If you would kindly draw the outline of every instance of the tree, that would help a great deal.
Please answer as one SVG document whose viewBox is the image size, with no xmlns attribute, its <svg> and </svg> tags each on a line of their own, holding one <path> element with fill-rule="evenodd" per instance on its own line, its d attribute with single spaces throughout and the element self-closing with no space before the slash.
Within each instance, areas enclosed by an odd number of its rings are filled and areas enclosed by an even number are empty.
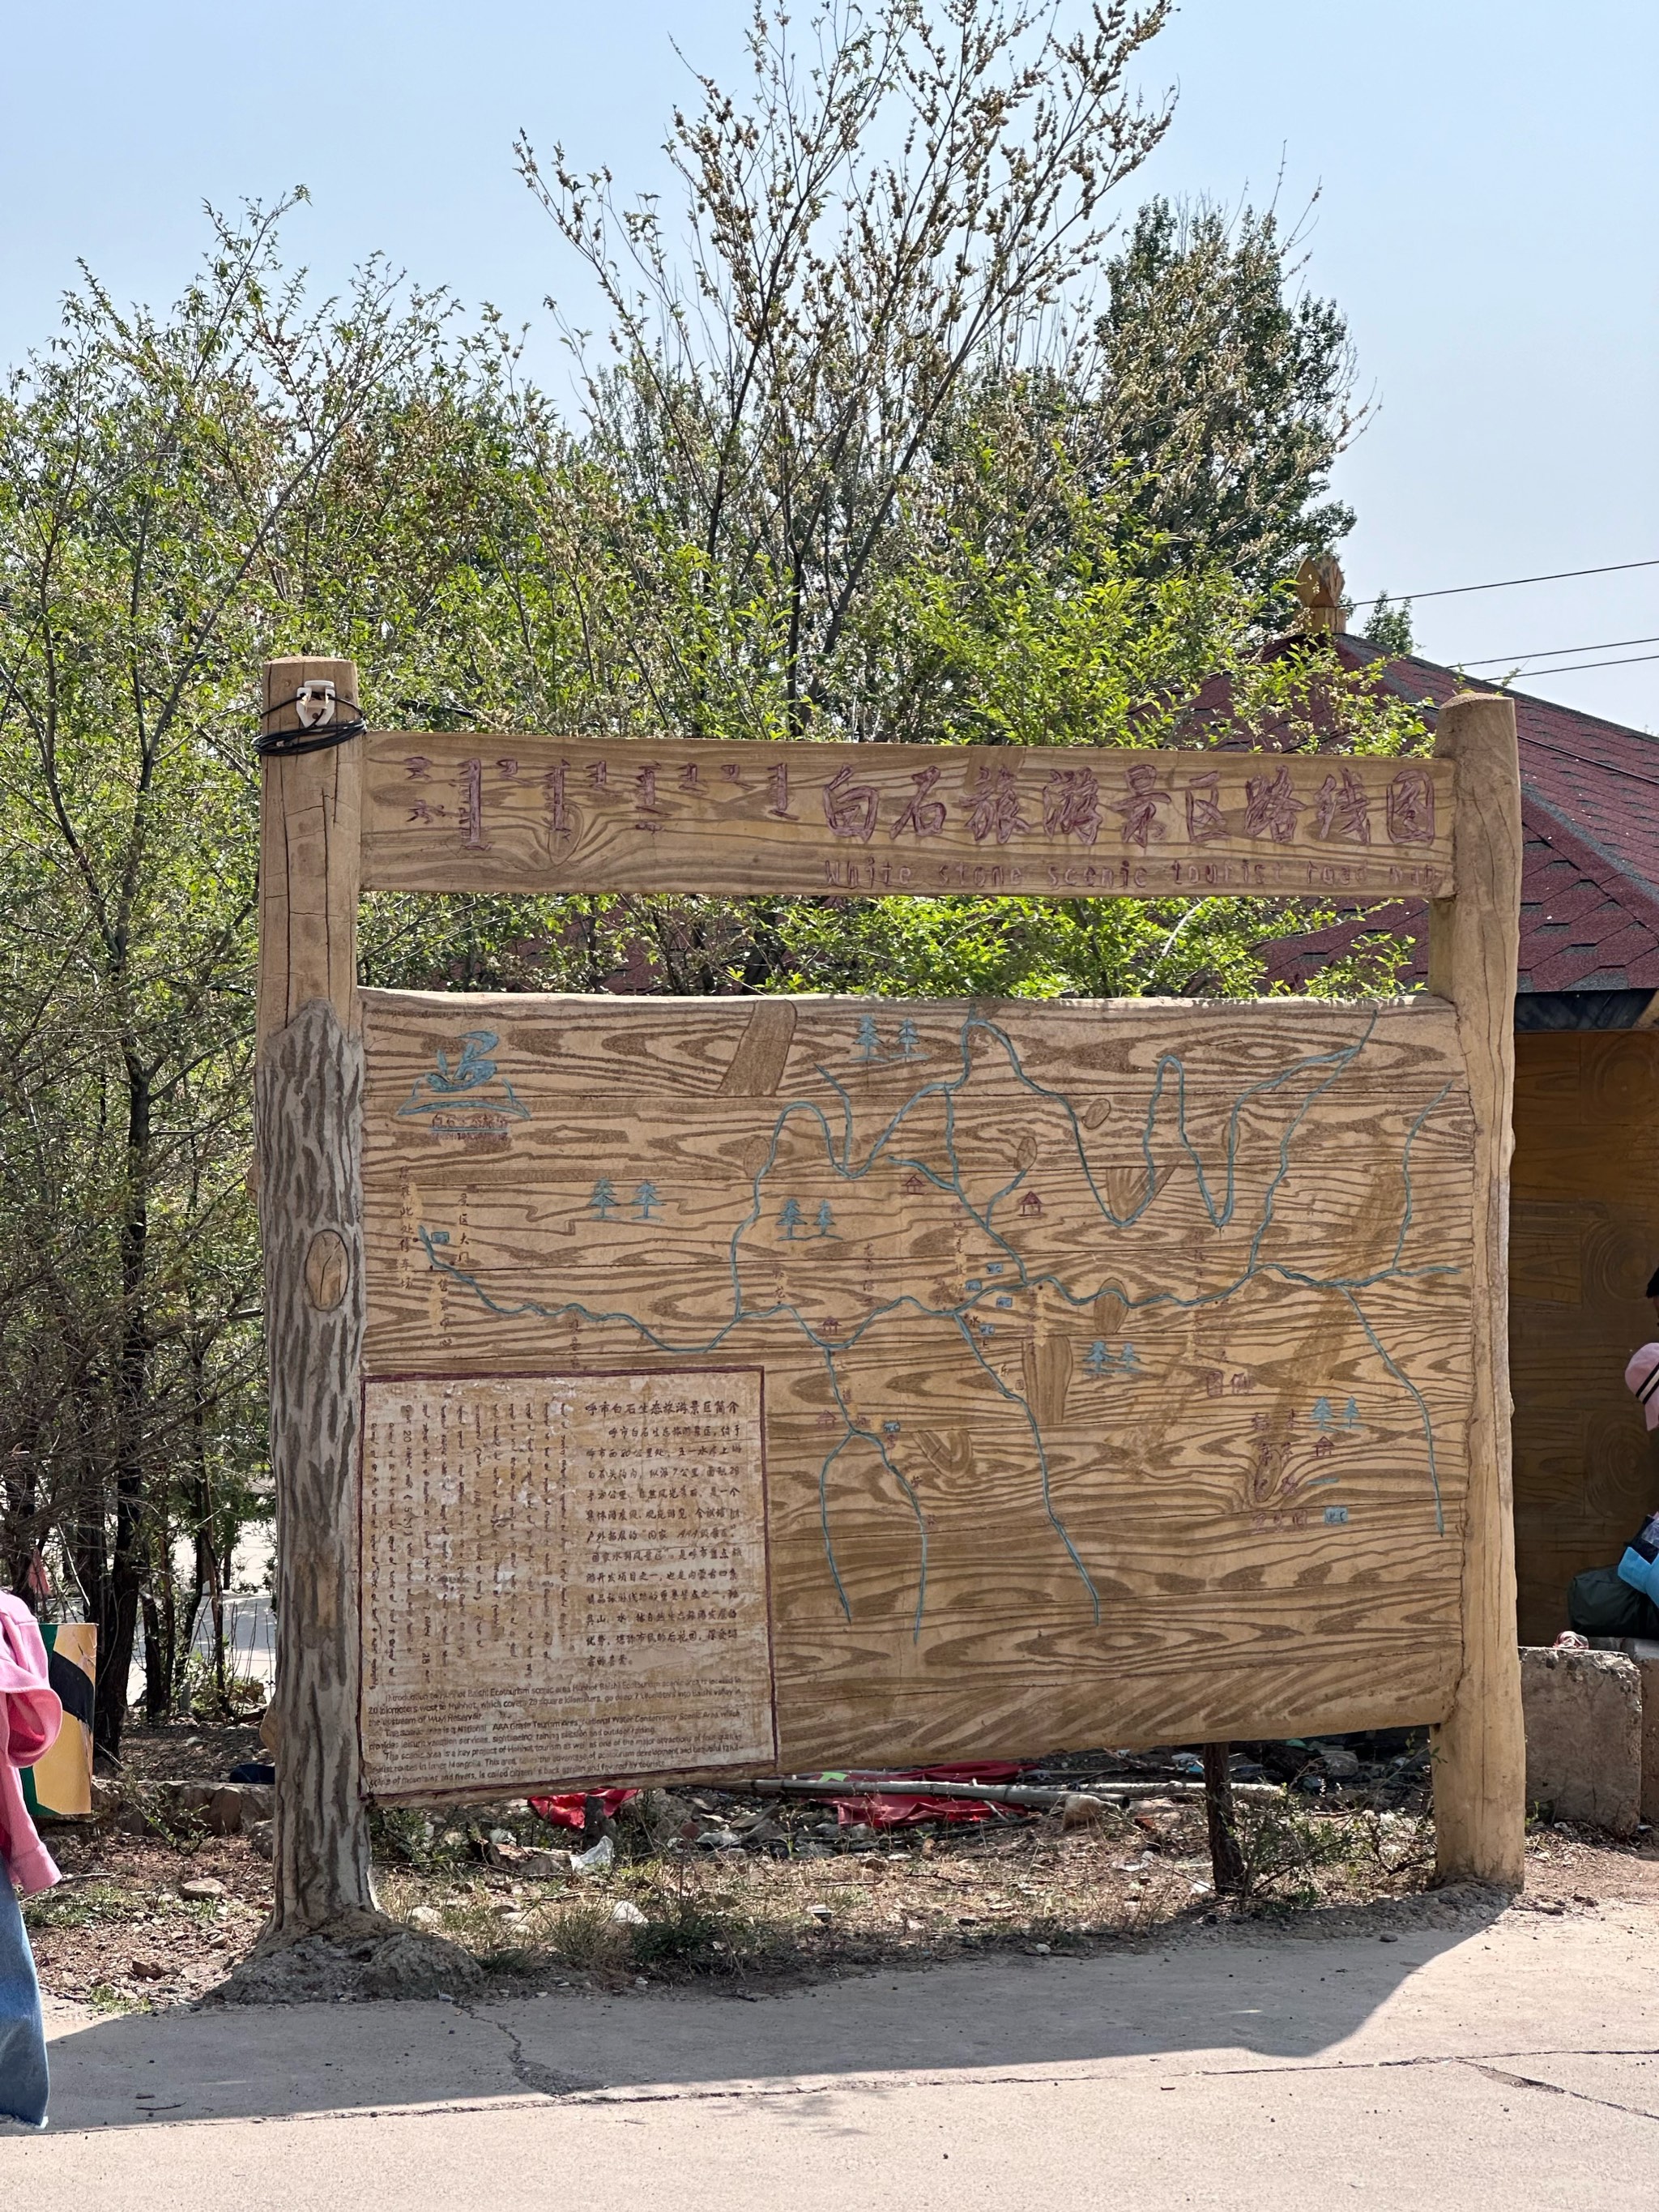
<svg viewBox="0 0 1659 2212">
<path fill-rule="evenodd" d="M 866 15 L 851 0 L 827 0 L 798 40 L 785 6 L 757 0 L 747 36 L 752 91 L 746 106 L 705 76 L 696 112 L 676 113 L 668 149 L 684 189 L 690 243 L 684 276 L 654 203 L 620 206 L 608 172 L 579 177 L 556 149 L 550 176 L 521 139 L 520 169 L 569 244 L 595 273 L 612 319 L 613 366 L 588 371 L 589 454 L 616 484 L 610 511 L 623 575 L 642 623 L 640 676 L 672 724 L 706 729 L 732 706 L 733 669 L 693 611 L 741 628 L 752 728 L 823 724 L 866 734 L 857 617 L 908 542 L 903 505 L 968 382 L 992 364 L 1012 370 L 1042 341 L 1044 322 L 1098 258 L 1108 200 L 1164 136 L 1170 106 L 1146 108 L 1124 88 L 1129 67 L 1168 18 L 1170 0 L 1097 5 L 1086 29 L 1061 37 L 1053 8 L 1029 0 L 879 0 Z"/>
<path fill-rule="evenodd" d="M 389 690 L 398 680 L 401 638 L 459 586 L 465 471 L 424 466 L 447 452 L 441 304 L 408 295 L 372 264 L 343 304 L 311 307 L 276 264 L 277 210 L 216 226 L 209 264 L 170 315 L 122 312 L 92 278 L 68 304 L 62 336 L 10 378 L 0 410 L 0 898 L 28 927 L 7 932 L 0 1033 L 0 1249 L 5 1250 L 0 1462 L 9 1468 L 11 1574 L 51 1527 L 100 1639 L 94 1735 L 103 1752 L 118 1749 L 137 1624 L 143 1615 L 153 1718 L 177 1696 L 198 1602 L 221 1597 L 229 1549 L 261 1480 L 258 1251 L 246 1189 L 258 794 L 246 753 L 252 680 L 263 657 L 324 622 L 352 635 L 373 623 Z M 173 1553 L 181 1535 L 193 1563 L 176 1584 Z"/>
<path fill-rule="evenodd" d="M 1410 654 L 1414 647 L 1410 600 L 1394 604 L 1384 592 L 1374 602 L 1362 635 L 1389 653 L 1402 655 Z"/>
<path fill-rule="evenodd" d="M 1273 214 L 1245 209 L 1233 220 L 1206 203 L 1184 210 L 1160 196 L 1142 208 L 1126 246 L 1106 264 L 1109 301 L 1097 328 L 1096 395 L 1080 412 L 1073 447 L 1083 474 L 1155 537 L 1164 569 L 1218 566 L 1246 586 L 1265 593 L 1293 572 L 1304 555 L 1328 550 L 1353 526 L 1351 509 L 1326 497 L 1332 464 L 1364 421 L 1352 402 L 1353 361 L 1345 320 L 1333 302 L 1293 290 L 1303 265 Z"/>
</svg>

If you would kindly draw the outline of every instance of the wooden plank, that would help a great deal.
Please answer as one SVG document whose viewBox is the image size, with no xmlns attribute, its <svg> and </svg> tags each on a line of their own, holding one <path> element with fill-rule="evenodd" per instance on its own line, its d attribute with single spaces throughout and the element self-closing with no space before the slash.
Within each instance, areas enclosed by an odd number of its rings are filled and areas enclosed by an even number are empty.
<svg viewBox="0 0 1659 2212">
<path fill-rule="evenodd" d="M 1033 897 L 1206 896 L 1219 892 L 1366 898 L 1453 895 L 1453 782 L 1447 762 L 1158 750 L 957 747 L 377 732 L 365 738 L 363 880 L 367 888 L 435 891 L 673 891 L 734 895 L 1007 892 Z"/>
<path fill-rule="evenodd" d="M 1452 1008 L 1434 1000 L 1361 1008 L 1306 1003 L 1054 1005 L 490 998 L 364 993 L 367 1370 L 371 1376 L 632 1374 L 666 1387 L 715 1363 L 761 1370 L 779 1751 L 785 1764 L 972 1757 L 1109 1741 L 1194 1740 L 1443 1717 L 1456 1679 L 1471 1367 L 1475 1132 Z M 497 1784 L 572 1778 L 520 1762 Z"/>
<path fill-rule="evenodd" d="M 1509 698 L 1468 696 L 1454 700 L 1440 712 L 1436 751 L 1456 768 L 1458 898 L 1431 904 L 1430 989 L 1454 1005 L 1474 1122 L 1468 1498 L 1463 1528 L 1462 1663 L 1452 1710 L 1436 1737 L 1434 1789 L 1437 1865 L 1443 1879 L 1474 1879 L 1517 1890 L 1524 1881 L 1524 1744 L 1517 1650 L 1508 1351 L 1508 1211 L 1515 1057 L 1513 1023 L 1521 881 L 1521 823 L 1515 708 Z"/>
</svg>

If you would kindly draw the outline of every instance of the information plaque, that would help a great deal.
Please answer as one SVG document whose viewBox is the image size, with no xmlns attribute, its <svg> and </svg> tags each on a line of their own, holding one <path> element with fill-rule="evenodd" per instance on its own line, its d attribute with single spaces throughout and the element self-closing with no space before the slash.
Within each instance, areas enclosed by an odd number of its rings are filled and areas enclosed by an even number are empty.
<svg viewBox="0 0 1659 2212">
<path fill-rule="evenodd" d="M 382 1801 L 465 1790 L 485 1772 L 521 1788 L 652 1771 L 766 1768 L 776 1759 L 767 1566 L 761 1375 L 757 1370 L 696 1367 L 666 1372 L 374 1377 L 366 1382 L 362 1492 L 363 1748 L 367 1784 Z"/>
</svg>

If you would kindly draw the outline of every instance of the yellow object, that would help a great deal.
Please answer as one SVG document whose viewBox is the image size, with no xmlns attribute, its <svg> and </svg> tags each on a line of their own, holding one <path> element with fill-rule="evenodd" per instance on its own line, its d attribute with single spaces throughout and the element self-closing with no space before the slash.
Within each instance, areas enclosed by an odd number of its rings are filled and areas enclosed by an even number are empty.
<svg viewBox="0 0 1659 2212">
<path fill-rule="evenodd" d="M 23 1771 L 25 1800 L 32 1814 L 62 1818 L 91 1814 L 93 1765 L 92 1698 L 96 1662 L 97 1629 L 93 1624 L 41 1624 L 41 1632 L 47 1649 L 51 1685 L 64 1703 L 64 1723 L 55 1744 L 33 1768 Z"/>
</svg>

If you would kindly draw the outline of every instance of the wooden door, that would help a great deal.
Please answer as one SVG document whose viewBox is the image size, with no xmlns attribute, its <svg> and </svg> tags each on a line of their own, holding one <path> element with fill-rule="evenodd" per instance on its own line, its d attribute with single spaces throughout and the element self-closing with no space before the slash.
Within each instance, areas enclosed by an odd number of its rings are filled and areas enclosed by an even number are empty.
<svg viewBox="0 0 1659 2212">
<path fill-rule="evenodd" d="M 1659 1251 L 1659 1033 L 1571 1031 L 1517 1036 L 1510 1261 L 1510 1370 L 1514 1399 L 1514 1480 L 1520 1636 L 1524 1644 L 1548 1643 L 1566 1623 L 1566 1584 L 1581 1568 L 1613 1562 L 1644 1513 L 1659 1502 L 1659 1481 L 1638 1412 L 1621 1378 L 1631 1351 L 1659 1334 L 1644 1291 Z"/>
</svg>

